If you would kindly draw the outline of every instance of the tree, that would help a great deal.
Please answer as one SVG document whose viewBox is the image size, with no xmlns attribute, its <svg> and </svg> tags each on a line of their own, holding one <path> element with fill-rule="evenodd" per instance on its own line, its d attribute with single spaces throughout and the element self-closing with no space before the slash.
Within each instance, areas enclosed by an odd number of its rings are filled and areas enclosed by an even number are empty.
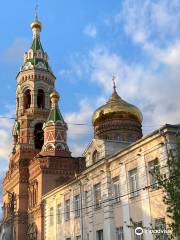
<svg viewBox="0 0 180 240">
<path fill-rule="evenodd" d="M 177 137 L 176 151 L 175 153 L 172 149 L 168 150 L 168 154 L 167 165 L 168 172 L 166 177 L 154 168 L 153 173 L 157 178 L 159 187 L 163 189 L 164 195 L 163 201 L 167 206 L 167 216 L 172 220 L 170 224 L 168 224 L 168 229 L 170 229 L 172 233 L 168 235 L 168 239 L 174 239 L 176 236 L 178 240 L 180 239 L 180 139 L 178 138 Z"/>
</svg>

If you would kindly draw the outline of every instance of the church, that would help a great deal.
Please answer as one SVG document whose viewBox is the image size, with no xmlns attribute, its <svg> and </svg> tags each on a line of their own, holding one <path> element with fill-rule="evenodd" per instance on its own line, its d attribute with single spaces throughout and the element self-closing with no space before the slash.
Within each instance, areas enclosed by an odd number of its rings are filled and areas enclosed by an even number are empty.
<svg viewBox="0 0 180 240">
<path fill-rule="evenodd" d="M 84 147 L 84 154 L 79 157 L 73 157 L 67 143 L 68 127 L 62 116 L 58 103 L 60 96 L 55 89 L 56 78 L 48 62 L 48 55 L 43 49 L 40 38 L 42 26 L 37 16 L 31 25 L 33 36 L 31 48 L 24 55 L 24 62 L 17 75 L 16 104 L 16 119 L 12 130 L 13 138 L 13 146 L 9 161 L 9 167 L 3 182 L 3 213 L 4 239 L 29 240 L 132 240 L 144 239 L 153 240 L 153 234 L 135 234 L 133 222 L 139 227 L 149 227 L 153 225 L 157 226 L 169 220 L 166 214 L 166 207 L 162 204 L 163 192 L 158 187 L 157 179 L 150 173 L 150 169 L 156 165 L 166 177 L 167 171 L 165 166 L 170 149 L 175 151 L 176 145 L 176 133 L 179 127 L 174 125 L 166 125 L 144 137 L 142 133 L 142 125 L 143 117 L 141 111 L 135 106 L 127 102 L 120 97 L 116 89 L 115 80 L 113 76 L 112 94 L 105 104 L 96 109 L 92 117 L 92 122 L 94 129 L 94 136 L 90 144 Z M 8 234 L 11 238 L 5 238 Z"/>
</svg>

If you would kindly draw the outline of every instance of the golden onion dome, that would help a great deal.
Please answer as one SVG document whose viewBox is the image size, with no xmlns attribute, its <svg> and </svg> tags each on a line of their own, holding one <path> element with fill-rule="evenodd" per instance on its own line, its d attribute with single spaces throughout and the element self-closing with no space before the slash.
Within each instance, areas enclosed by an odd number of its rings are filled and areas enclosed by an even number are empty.
<svg viewBox="0 0 180 240">
<path fill-rule="evenodd" d="M 36 28 L 39 29 L 40 32 L 42 29 L 42 25 L 40 21 L 39 22 L 37 15 L 35 19 L 32 23 L 31 26 L 31 28 L 32 30 Z"/>
<path fill-rule="evenodd" d="M 53 91 L 50 95 L 51 100 L 52 98 L 59 99 L 60 97 L 59 93 L 55 90 L 53 90 Z"/>
<path fill-rule="evenodd" d="M 139 109 L 135 106 L 131 104 L 128 103 L 121 98 L 116 91 L 116 87 L 114 82 L 114 90 L 110 98 L 107 102 L 107 103 L 100 107 L 94 112 L 92 120 L 93 125 L 99 120 L 103 117 L 110 116 L 113 114 L 119 114 L 123 115 L 124 114 L 131 116 L 135 119 L 141 123 L 142 123 L 143 118 L 142 114 Z"/>
</svg>

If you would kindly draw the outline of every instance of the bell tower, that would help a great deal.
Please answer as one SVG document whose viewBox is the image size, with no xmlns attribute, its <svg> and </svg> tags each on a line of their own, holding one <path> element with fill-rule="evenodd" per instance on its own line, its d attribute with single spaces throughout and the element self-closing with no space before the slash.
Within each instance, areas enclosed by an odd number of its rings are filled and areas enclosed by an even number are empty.
<svg viewBox="0 0 180 240">
<path fill-rule="evenodd" d="M 29 50 L 25 53 L 24 58 L 24 62 L 20 69 L 20 71 L 17 76 L 16 107 L 16 111 L 17 121 L 15 125 L 13 134 L 14 136 L 14 147 L 13 151 L 16 152 L 18 148 L 25 148 L 28 144 L 28 149 L 31 149 L 35 153 L 40 150 L 43 144 L 43 134 L 42 129 L 43 123 L 46 119 L 49 113 L 50 109 L 50 94 L 54 88 L 55 77 L 49 65 L 48 60 L 48 55 L 43 49 L 40 38 L 40 33 L 42 29 L 42 26 L 37 16 L 31 25 L 33 36 L 32 44 Z"/>
<path fill-rule="evenodd" d="M 67 144 L 67 126 L 59 110 L 58 104 L 59 94 L 54 90 L 55 82 L 55 77 L 48 63 L 48 55 L 44 50 L 41 43 L 40 36 L 42 30 L 42 26 L 37 16 L 31 25 L 33 35 L 32 44 L 29 50 L 24 54 L 24 61 L 17 76 L 16 105 L 16 119 L 14 124 L 12 133 L 13 137 L 13 147 L 10 156 L 9 168 L 3 182 L 3 221 L 11 235 L 10 239 L 25 240 L 31 239 L 36 240 L 44 240 L 44 225 L 42 196 L 59 185 L 75 177 L 75 172 L 82 171 L 85 165 L 83 158 L 73 158 Z"/>
<path fill-rule="evenodd" d="M 20 240 L 23 239 L 28 239 L 27 235 L 29 218 L 28 211 L 32 198 L 29 194 L 31 187 L 30 177 L 32 174 L 32 169 L 30 169 L 32 159 L 40 152 L 44 143 L 44 138 L 43 125 L 49 115 L 50 109 L 50 93 L 54 90 L 55 77 L 48 63 L 48 55 L 43 49 L 40 38 L 40 34 L 42 30 L 42 25 L 38 19 L 37 14 L 33 22 L 32 22 L 31 27 L 33 35 L 32 44 L 29 50 L 24 55 L 24 61 L 16 78 L 17 79 L 16 100 L 16 119 L 14 124 L 12 133 L 13 137 L 13 148 L 10 157 L 9 170 L 8 170 L 4 179 L 3 186 L 4 191 L 3 198 L 4 220 L 11 230 L 11 238 Z M 38 188 L 38 181 L 34 181 L 34 185 L 33 191 Z M 37 200 L 37 195 L 33 197 L 33 205 Z M 11 196 L 13 195 L 14 203 L 10 202 Z M 34 227 L 34 237 L 36 234 L 36 227 Z M 12 205 L 14 206 L 12 211 Z"/>
</svg>

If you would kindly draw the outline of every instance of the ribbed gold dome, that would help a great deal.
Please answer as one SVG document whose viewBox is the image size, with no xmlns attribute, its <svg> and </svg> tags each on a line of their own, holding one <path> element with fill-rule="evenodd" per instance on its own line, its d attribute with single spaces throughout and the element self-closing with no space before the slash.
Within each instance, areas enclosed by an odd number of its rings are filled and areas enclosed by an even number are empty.
<svg viewBox="0 0 180 240">
<path fill-rule="evenodd" d="M 51 100 L 53 98 L 59 99 L 60 97 L 59 93 L 55 90 L 53 90 L 53 91 L 50 95 Z"/>
<path fill-rule="evenodd" d="M 42 28 L 42 25 L 40 21 L 39 22 L 37 15 L 35 19 L 32 23 L 31 26 L 32 31 L 34 28 L 35 28 L 39 29 L 41 32 Z"/>
<path fill-rule="evenodd" d="M 142 123 L 143 117 L 140 111 L 137 107 L 133 105 L 128 103 L 121 98 L 117 93 L 115 87 L 112 95 L 106 104 L 100 107 L 94 112 L 92 120 L 93 126 L 103 115 L 103 117 L 112 115 L 113 114 L 125 114 L 131 116 L 141 123 Z"/>
</svg>

